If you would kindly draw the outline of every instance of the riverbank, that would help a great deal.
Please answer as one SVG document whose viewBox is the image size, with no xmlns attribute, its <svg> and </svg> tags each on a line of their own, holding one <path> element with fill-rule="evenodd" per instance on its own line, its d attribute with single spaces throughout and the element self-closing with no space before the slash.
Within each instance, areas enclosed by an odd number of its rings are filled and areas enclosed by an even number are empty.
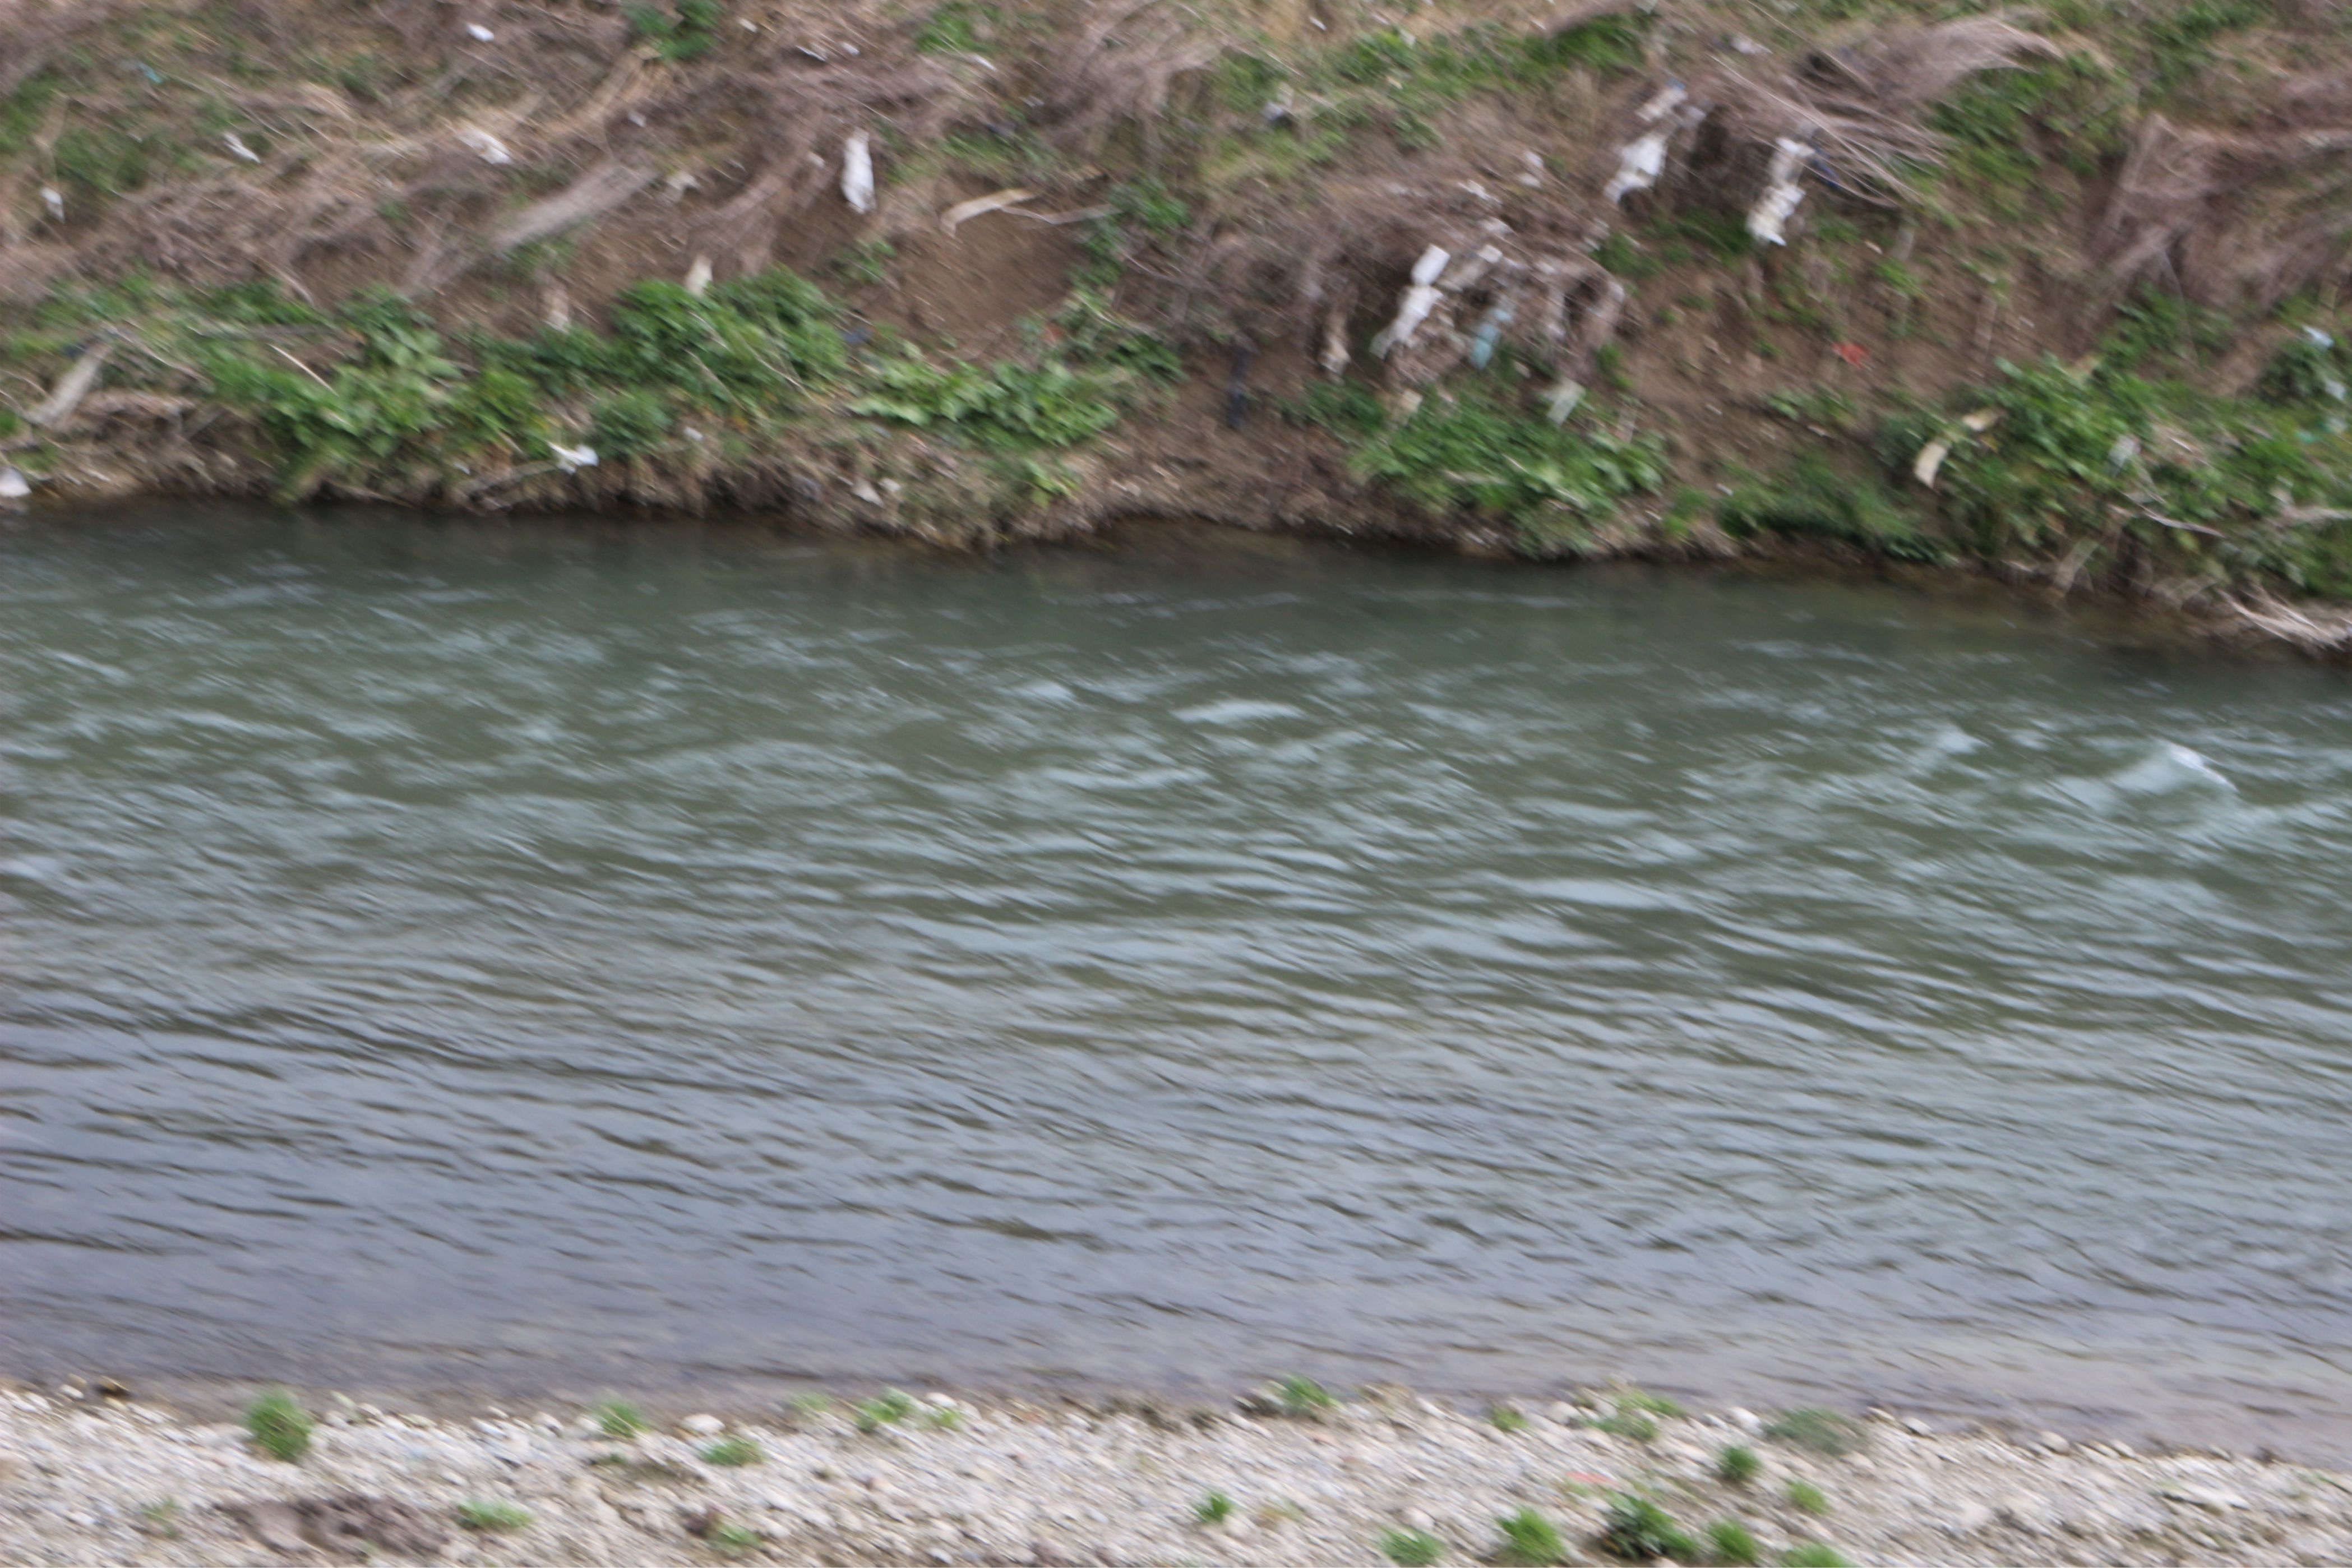
<svg viewBox="0 0 2352 1568">
<path fill-rule="evenodd" d="M 1562 1562 L 1605 1562 L 1623 1553 L 1738 1562 L 1745 1531 L 1759 1562 L 2317 1564 L 2352 1561 L 2352 1477 L 2261 1458 L 1934 1427 L 1879 1411 L 1865 1419 L 1682 1412 L 1628 1389 L 1471 1412 L 1392 1389 L 1326 1403 L 1319 1389 L 1294 1383 L 1223 1406 L 966 1401 L 934 1394 L 648 1418 L 631 1409 L 518 1406 L 436 1417 L 328 1396 L 299 1460 L 271 1458 L 241 1424 L 192 1420 L 168 1406 L 90 1388 L 0 1393 L 0 1557 L 16 1563 L 226 1564 L 331 1559 L 331 1540 L 379 1562 L 958 1563 L 1371 1563 L 1437 1542 L 1448 1561 L 1512 1561 L 1499 1521 L 1530 1511 L 1559 1533 Z"/>
<path fill-rule="evenodd" d="M 2037 23 L 1835 3 L 1339 4 L 765 4 L 544 7 L 0 1 L 0 507 L 159 495 L 383 500 L 463 510 L 725 507 L 962 544 L 1079 536 L 1137 515 L 1395 538 L 1539 559 L 1711 559 L 1785 553 L 1990 576 L 2037 595 L 2125 601 L 2220 632 L 2337 655 L 2352 649 L 2352 372 L 2340 161 L 2352 138 L 2347 34 L 2333 8 L 2256 0 L 2094 0 Z"/>
</svg>

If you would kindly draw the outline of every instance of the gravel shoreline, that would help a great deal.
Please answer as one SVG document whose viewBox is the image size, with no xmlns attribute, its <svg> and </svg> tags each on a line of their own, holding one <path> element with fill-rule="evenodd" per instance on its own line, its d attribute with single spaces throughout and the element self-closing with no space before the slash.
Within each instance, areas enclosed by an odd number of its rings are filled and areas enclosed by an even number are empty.
<svg viewBox="0 0 2352 1568">
<path fill-rule="evenodd" d="M 1706 1527 L 1737 1519 L 1770 1563 L 1815 1542 L 1850 1563 L 2352 1563 L 2352 1477 L 2297 1465 L 2198 1451 L 2137 1452 L 2121 1444 L 1946 1430 L 1878 1411 L 1806 1447 L 1749 1413 L 1653 1414 L 1618 1391 L 1491 1412 L 1454 1408 L 1401 1390 L 1370 1391 L 1322 1409 L 1265 1393 L 1222 1409 L 1132 1401 L 1056 1405 L 925 1396 L 866 1411 L 845 1404 L 686 1416 L 616 1440 L 581 1407 L 481 1408 L 471 1417 L 430 1416 L 325 1396 L 307 1456 L 289 1463 L 263 1455 L 241 1425 L 197 1422 L 146 1398 L 0 1389 L 0 1563 L 226 1564 L 355 1560 L 533 1564 L 710 1563 L 1106 1564 L 1380 1563 L 1386 1531 L 1423 1531 L 1444 1542 L 1446 1562 L 1493 1560 L 1503 1544 L 1497 1520 L 1530 1508 L 1559 1529 L 1570 1562 L 1608 1562 L 1598 1542 L 1614 1493 L 1651 1499 L 1711 1554 Z M 1725 1448 L 1752 1449 L 1761 1468 L 1743 1485 L 1717 1475 Z M 1213 1493 L 1231 1501 L 1220 1522 L 1200 1517 Z"/>
</svg>

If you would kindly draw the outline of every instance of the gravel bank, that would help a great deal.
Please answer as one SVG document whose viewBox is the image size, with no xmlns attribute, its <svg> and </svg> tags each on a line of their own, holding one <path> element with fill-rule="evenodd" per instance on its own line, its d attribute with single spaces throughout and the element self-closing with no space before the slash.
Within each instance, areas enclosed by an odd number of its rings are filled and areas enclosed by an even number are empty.
<svg viewBox="0 0 2352 1568">
<path fill-rule="evenodd" d="M 1299 1417 L 1258 1398 L 1229 1409 L 974 1404 L 929 1396 L 868 1432 L 848 1406 L 687 1416 L 625 1441 L 605 1437 L 587 1411 L 484 1409 L 473 1419 L 436 1418 L 328 1398 L 308 1457 L 290 1464 L 260 1455 L 240 1426 L 196 1423 L 145 1400 L 0 1392 L 0 1563 L 236 1564 L 301 1560 L 607 1564 L 769 1562 L 804 1563 L 1378 1563 L 1384 1531 L 1426 1531 L 1459 1563 L 1496 1552 L 1498 1517 L 1532 1508 L 1559 1527 L 1571 1562 L 1596 1562 L 1611 1492 L 1650 1497 L 1702 1542 L 1715 1521 L 1743 1521 L 1769 1563 L 1807 1542 L 1826 1543 L 1851 1563 L 2344 1563 L 2352 1561 L 2352 1479 L 2287 1463 L 1930 1429 L 1881 1414 L 1853 1428 L 1863 1446 L 1841 1456 L 1761 1436 L 1749 1413 L 1616 1417 L 1608 1400 L 1517 1406 L 1504 1423 L 1403 1393 L 1369 1395 Z M 1717 1456 L 1729 1445 L 1753 1448 L 1761 1470 L 1744 1486 L 1717 1479 Z M 465 1527 L 460 1506 L 503 1503 L 520 1511 L 503 1530 Z M 738 1436 L 758 1445 L 752 1463 L 710 1463 L 713 1444 Z M 1819 1489 L 1825 1514 L 1790 1503 L 1794 1482 Z M 1212 1492 L 1233 1503 L 1222 1523 L 1196 1517 Z M 349 1553 L 321 1546 L 341 1530 Z"/>
</svg>

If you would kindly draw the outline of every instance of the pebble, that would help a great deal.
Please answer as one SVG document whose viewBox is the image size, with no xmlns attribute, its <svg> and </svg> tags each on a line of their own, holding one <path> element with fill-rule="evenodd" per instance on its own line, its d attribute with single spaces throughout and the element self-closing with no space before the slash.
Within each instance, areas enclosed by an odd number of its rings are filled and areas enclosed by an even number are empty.
<svg viewBox="0 0 2352 1568">
<path fill-rule="evenodd" d="M 690 1436 L 708 1437 L 719 1436 L 725 1428 L 725 1423 L 718 1416 L 709 1414 L 697 1414 L 687 1416 L 680 1424 L 681 1429 Z"/>
<path fill-rule="evenodd" d="M 719 1518 L 764 1529 L 778 1560 L 923 1564 L 943 1551 L 953 1563 L 1363 1564 L 1383 1530 L 1402 1526 L 1439 1536 L 1451 1562 L 1474 1563 L 1494 1543 L 1494 1520 L 1531 1505 L 1555 1521 L 1587 1560 L 1606 1490 L 1656 1495 L 1685 1530 L 1744 1515 L 1776 1557 L 1798 1535 L 1827 1539 L 1846 1560 L 1982 1565 L 2008 1562 L 2190 1562 L 2221 1565 L 2352 1563 L 2352 1481 L 2194 1456 L 2126 1461 L 2103 1444 L 2023 1448 L 1987 1434 L 1927 1434 L 1883 1445 L 1872 1468 L 1763 1447 L 1775 1476 L 1833 1474 L 1834 1515 L 1815 1522 L 1777 1511 L 1778 1481 L 1740 1493 L 1713 1479 L 1711 1455 L 1737 1430 L 1761 1427 L 1754 1416 L 1663 1419 L 1656 1442 L 1623 1442 L 1553 1420 L 1507 1444 L 1488 1440 L 1488 1424 L 1400 1396 L 1394 1405 L 1353 1404 L 1322 1425 L 1275 1417 L 1160 1427 L 1117 1414 L 1073 1416 L 1070 1406 L 981 1405 L 962 1430 L 857 1433 L 845 1413 L 796 1415 L 790 1425 L 707 1419 L 760 1442 L 766 1462 L 730 1469 L 697 1463 L 694 1441 L 655 1433 L 631 1445 L 592 1440 L 572 1418 L 429 1420 L 338 1428 L 300 1468 L 254 1456 L 235 1426 L 188 1426 L 163 1410 L 105 1414 L 40 1407 L 0 1391 L 0 1563 L 90 1563 L 123 1560 L 138 1508 L 175 1497 L 194 1527 L 184 1546 L 142 1533 L 138 1559 L 161 1568 L 251 1560 L 256 1552 L 218 1505 L 346 1490 L 405 1501 L 441 1519 L 467 1497 L 517 1497 L 538 1517 L 530 1537 L 463 1540 L 477 1564 L 535 1548 L 529 1560 L 709 1568 L 711 1549 L 685 1522 Z M 1223 1529 L 1202 1530 L 1192 1510 L 1213 1490 L 1239 1505 Z"/>
<path fill-rule="evenodd" d="M 1742 1407 L 1734 1406 L 1727 1409 L 1724 1414 L 1740 1431 L 1751 1437 L 1760 1434 L 1763 1424 L 1760 1418 L 1753 1412 Z"/>
</svg>

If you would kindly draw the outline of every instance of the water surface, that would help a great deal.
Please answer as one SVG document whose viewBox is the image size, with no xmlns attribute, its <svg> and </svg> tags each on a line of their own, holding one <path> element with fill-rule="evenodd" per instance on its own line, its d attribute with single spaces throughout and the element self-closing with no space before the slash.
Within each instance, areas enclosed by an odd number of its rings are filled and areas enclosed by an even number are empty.
<svg viewBox="0 0 2352 1568">
<path fill-rule="evenodd" d="M 154 508 L 0 534 L 0 883 L 8 986 L 0 1005 L 0 1367 L 537 1388 L 880 1378 L 1218 1388 L 1269 1370 L 1517 1391 L 1620 1374 L 1712 1396 L 1895 1403 L 2352 1449 L 2352 692 L 2339 673 L 2146 647 L 2018 608 L 1861 586 L 1509 567 L 1200 534 L 983 559 L 710 529 Z"/>
</svg>

